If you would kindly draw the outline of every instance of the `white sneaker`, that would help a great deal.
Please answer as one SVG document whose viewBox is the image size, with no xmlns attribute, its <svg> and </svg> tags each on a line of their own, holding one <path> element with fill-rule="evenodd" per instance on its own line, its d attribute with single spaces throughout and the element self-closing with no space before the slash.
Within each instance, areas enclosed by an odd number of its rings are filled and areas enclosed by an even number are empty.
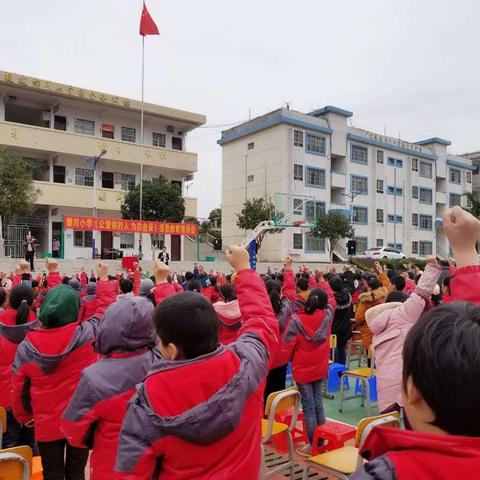
<svg viewBox="0 0 480 480">
<path fill-rule="evenodd" d="M 296 453 L 301 456 L 307 458 L 311 456 L 312 447 L 309 443 L 300 448 L 296 449 Z"/>
</svg>

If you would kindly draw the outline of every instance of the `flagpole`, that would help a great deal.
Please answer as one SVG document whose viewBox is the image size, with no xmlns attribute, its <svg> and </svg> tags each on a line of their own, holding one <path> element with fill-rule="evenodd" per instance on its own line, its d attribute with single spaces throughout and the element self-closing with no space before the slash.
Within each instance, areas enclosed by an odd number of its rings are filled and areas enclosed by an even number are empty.
<svg viewBox="0 0 480 480">
<path fill-rule="evenodd" d="M 142 39 L 142 63 L 141 96 L 141 123 L 140 132 L 141 152 L 140 175 L 140 188 L 139 211 L 139 220 L 143 220 L 143 170 L 144 148 L 144 57 L 145 37 L 143 34 Z M 142 234 L 140 234 L 139 239 L 139 249 L 140 257 L 142 257 Z"/>
</svg>

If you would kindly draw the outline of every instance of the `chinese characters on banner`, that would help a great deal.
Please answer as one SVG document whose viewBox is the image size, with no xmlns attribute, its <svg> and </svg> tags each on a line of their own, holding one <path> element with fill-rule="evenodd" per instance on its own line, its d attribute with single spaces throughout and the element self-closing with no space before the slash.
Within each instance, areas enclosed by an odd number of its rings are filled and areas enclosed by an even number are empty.
<svg viewBox="0 0 480 480">
<path fill-rule="evenodd" d="M 109 231 L 123 233 L 167 234 L 174 235 L 183 235 L 196 236 L 198 233 L 198 225 L 186 223 L 172 223 L 132 220 L 86 217 L 82 216 L 76 216 L 64 215 L 64 228 L 66 229 L 96 231 Z"/>
</svg>

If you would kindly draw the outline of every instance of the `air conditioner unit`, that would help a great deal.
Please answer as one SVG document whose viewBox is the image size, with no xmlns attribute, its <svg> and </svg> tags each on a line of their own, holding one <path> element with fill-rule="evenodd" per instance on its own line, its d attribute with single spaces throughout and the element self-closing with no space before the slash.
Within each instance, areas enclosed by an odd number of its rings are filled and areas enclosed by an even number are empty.
<svg viewBox="0 0 480 480">
<path fill-rule="evenodd" d="M 167 128 L 167 132 L 170 133 L 174 133 L 174 127 L 170 125 L 168 125 Z"/>
</svg>

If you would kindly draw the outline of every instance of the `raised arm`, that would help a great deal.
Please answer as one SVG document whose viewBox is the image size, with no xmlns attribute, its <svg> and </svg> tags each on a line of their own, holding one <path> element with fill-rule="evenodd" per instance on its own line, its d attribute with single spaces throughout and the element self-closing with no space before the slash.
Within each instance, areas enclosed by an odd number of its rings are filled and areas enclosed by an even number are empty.
<svg viewBox="0 0 480 480">
<path fill-rule="evenodd" d="M 282 291 L 282 297 L 288 299 L 292 303 L 294 302 L 296 294 L 295 283 L 295 278 L 293 273 L 292 268 L 293 259 L 289 256 L 284 260 L 284 271 Z"/>
</svg>

